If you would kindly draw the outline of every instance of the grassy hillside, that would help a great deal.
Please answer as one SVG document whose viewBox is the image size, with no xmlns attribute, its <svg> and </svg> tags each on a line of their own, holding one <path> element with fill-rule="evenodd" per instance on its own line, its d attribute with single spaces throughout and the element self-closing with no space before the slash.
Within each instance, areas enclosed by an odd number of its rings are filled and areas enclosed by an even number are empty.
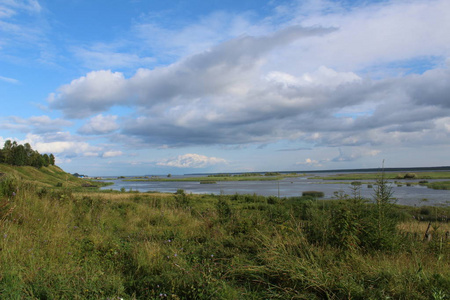
<svg viewBox="0 0 450 300">
<path fill-rule="evenodd" d="M 37 168 L 29 166 L 13 166 L 5 164 L 0 164 L 0 177 L 10 176 L 22 181 L 33 182 L 39 186 L 48 187 L 81 187 L 89 183 L 85 180 L 76 177 L 68 173 L 67 173 L 57 166 L 52 166 Z"/>
</svg>

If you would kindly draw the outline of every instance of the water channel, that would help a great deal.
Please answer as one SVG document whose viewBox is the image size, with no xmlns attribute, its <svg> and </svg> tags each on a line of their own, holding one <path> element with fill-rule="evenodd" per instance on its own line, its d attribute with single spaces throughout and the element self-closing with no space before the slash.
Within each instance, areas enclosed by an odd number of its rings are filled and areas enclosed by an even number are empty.
<svg viewBox="0 0 450 300">
<path fill-rule="evenodd" d="M 222 194 L 255 194 L 266 196 L 292 197 L 297 196 L 301 196 L 303 191 L 322 191 L 327 199 L 332 199 L 335 191 L 343 191 L 344 193 L 351 194 L 351 184 L 352 180 L 347 181 L 343 180 L 339 181 L 316 179 L 314 175 L 305 177 L 289 178 L 278 181 L 219 181 L 215 184 L 202 184 L 196 182 L 173 181 L 169 182 L 147 181 L 125 181 L 121 179 L 113 178 L 108 179 L 114 184 L 103 188 L 105 190 L 120 190 L 122 189 L 143 192 L 157 191 L 161 192 L 174 193 L 181 188 L 187 193 L 200 194 L 213 194 L 217 195 Z M 416 183 L 420 180 L 395 180 L 390 182 L 392 189 L 393 197 L 397 199 L 398 204 L 417 206 L 424 205 L 450 205 L 450 190 L 436 190 L 430 189 L 424 186 L 413 184 L 407 187 L 407 183 Z M 362 196 L 371 200 L 374 192 L 368 185 L 371 181 L 363 181 L 360 191 Z M 191 175 L 187 176 L 178 176 L 174 175 L 173 178 L 195 177 Z M 430 183 L 434 180 L 428 180 Z"/>
</svg>

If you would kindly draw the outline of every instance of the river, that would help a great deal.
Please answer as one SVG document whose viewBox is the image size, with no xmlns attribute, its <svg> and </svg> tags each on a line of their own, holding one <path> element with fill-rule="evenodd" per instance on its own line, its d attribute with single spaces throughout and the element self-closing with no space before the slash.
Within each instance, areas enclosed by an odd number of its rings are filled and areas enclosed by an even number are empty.
<svg viewBox="0 0 450 300">
<path fill-rule="evenodd" d="M 121 179 L 109 179 L 114 184 L 101 189 L 108 190 L 120 190 L 123 188 L 128 191 L 130 190 L 142 192 L 156 191 L 161 192 L 175 193 L 177 190 L 182 189 L 187 193 L 200 194 L 255 194 L 266 196 L 275 196 L 286 197 L 301 196 L 303 191 L 322 191 L 327 199 L 333 198 L 335 191 L 343 191 L 344 193 L 351 194 L 351 180 L 347 181 L 341 181 L 323 180 L 314 178 L 314 176 L 307 177 L 288 178 L 278 181 L 219 181 L 215 184 L 201 184 L 198 182 L 190 182 L 176 181 L 168 182 L 146 181 L 124 181 Z M 390 180 L 390 185 L 392 188 L 393 196 L 398 204 L 415 206 L 426 205 L 450 205 L 450 190 L 435 190 L 419 185 L 406 186 L 407 183 L 413 183 L 420 180 L 396 180 L 397 184 Z M 368 199 L 372 199 L 374 191 L 365 184 L 362 184 L 360 191 L 362 196 Z M 174 175 L 173 178 L 182 178 L 187 176 L 178 176 Z M 190 175 L 187 177 L 194 177 Z"/>
</svg>

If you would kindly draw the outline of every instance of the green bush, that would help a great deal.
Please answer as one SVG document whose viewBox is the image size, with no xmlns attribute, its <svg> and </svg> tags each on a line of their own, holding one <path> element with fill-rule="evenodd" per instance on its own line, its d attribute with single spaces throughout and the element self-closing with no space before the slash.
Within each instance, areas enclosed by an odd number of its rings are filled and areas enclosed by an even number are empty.
<svg viewBox="0 0 450 300">
<path fill-rule="evenodd" d="M 11 176 L 5 176 L 0 179 L 0 191 L 1 195 L 8 197 L 12 197 L 16 195 L 19 189 L 19 182 L 15 177 Z"/>
<path fill-rule="evenodd" d="M 304 191 L 303 193 L 302 191 L 302 196 L 310 196 L 315 198 L 319 198 L 324 197 L 324 193 L 320 191 Z"/>
<path fill-rule="evenodd" d="M 414 173 L 407 173 L 404 175 L 404 179 L 412 179 L 417 177 L 418 176 Z"/>
</svg>

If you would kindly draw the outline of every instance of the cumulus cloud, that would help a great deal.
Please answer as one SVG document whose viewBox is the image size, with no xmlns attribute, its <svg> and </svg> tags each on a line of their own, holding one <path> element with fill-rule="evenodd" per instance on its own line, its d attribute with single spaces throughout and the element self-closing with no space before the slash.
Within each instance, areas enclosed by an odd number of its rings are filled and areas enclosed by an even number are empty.
<svg viewBox="0 0 450 300">
<path fill-rule="evenodd" d="M 158 166 L 174 167 L 181 168 L 202 168 L 213 165 L 226 163 L 225 159 L 214 157 L 208 157 L 203 155 L 195 154 L 187 154 L 183 155 L 180 155 L 174 158 L 164 160 L 157 163 Z"/>
<path fill-rule="evenodd" d="M 302 162 L 298 162 L 294 164 L 300 166 L 305 166 L 318 168 L 323 167 L 323 164 L 329 161 L 328 159 L 324 160 L 319 160 L 308 158 L 307 158 Z"/>
<path fill-rule="evenodd" d="M 163 103 L 190 100 L 194 98 L 225 93 L 243 93 L 246 88 L 245 83 L 255 76 L 254 72 L 265 54 L 276 48 L 303 37 L 312 36 L 328 33 L 331 29 L 291 27 L 271 35 L 260 37 L 243 36 L 226 42 L 207 51 L 189 57 L 179 62 L 169 66 L 152 70 L 146 69 L 139 69 L 133 77 L 128 80 L 124 79 L 123 73 L 107 71 L 94 71 L 59 88 L 58 93 L 50 95 L 48 100 L 51 108 L 60 109 L 70 118 L 80 118 L 104 111 L 115 105 L 126 105 L 131 103 L 145 107 Z"/>
<path fill-rule="evenodd" d="M 113 72 L 109 70 L 103 70 L 101 71 L 93 71 L 82 77 L 74 80 L 69 84 L 61 86 L 57 92 L 50 95 L 48 99 L 51 108 L 57 109 L 61 109 L 68 118 L 80 118 L 87 117 L 99 112 L 105 111 L 111 107 L 118 104 L 127 105 L 129 95 L 126 86 L 126 81 L 123 74 L 119 72 Z"/>
<path fill-rule="evenodd" d="M 116 122 L 118 116 L 110 115 L 104 116 L 101 114 L 91 118 L 85 125 L 83 125 L 78 131 L 79 133 L 89 135 L 96 135 L 107 134 L 115 131 L 120 127 Z"/>
<path fill-rule="evenodd" d="M 118 72 L 106 71 L 94 71 L 61 87 L 57 92 L 49 97 L 50 107 L 61 110 L 68 118 L 83 118 L 102 113 L 88 122 L 79 132 L 86 134 L 108 133 L 117 129 L 115 121 L 103 115 L 114 106 L 127 105 L 135 109 L 133 116 L 124 121 L 120 135 L 135 142 L 156 147 L 173 147 L 191 145 L 218 145 L 267 144 L 282 140 L 301 141 L 308 146 L 346 146 L 365 147 L 383 145 L 412 145 L 426 142 L 431 144 L 448 142 L 446 117 L 450 114 L 448 97 L 450 77 L 449 68 L 442 65 L 423 73 L 418 71 L 412 74 L 385 72 L 395 76 L 371 77 L 371 68 L 391 69 L 403 61 L 432 56 L 441 61 L 450 56 L 448 45 L 450 36 L 442 31 L 450 21 L 444 16 L 450 5 L 448 1 L 390 1 L 362 6 L 347 10 L 336 4 L 325 14 L 322 8 L 301 5 L 299 9 L 308 9 L 310 14 L 299 14 L 293 5 L 291 24 L 297 24 L 269 33 L 251 36 L 245 35 L 236 37 L 186 57 L 170 65 L 151 69 L 140 68 L 130 79 Z M 348 153 L 339 155 L 334 161 L 348 161 L 369 154 Z M 326 7 L 330 7 L 330 1 L 321 1 Z M 432 26 L 424 21 L 432 19 Z M 315 1 L 302 1 L 311 4 Z M 420 38 L 410 32 L 416 32 Z"/>
<path fill-rule="evenodd" d="M 338 68 L 362 69 L 382 64 L 387 68 L 389 63 L 408 60 L 419 57 L 448 55 L 450 38 L 445 29 L 450 27 L 450 20 L 446 14 L 450 9 L 450 1 L 444 0 L 380 1 L 374 3 L 345 9 L 334 1 L 312 1 L 300 1 L 298 6 L 289 8 L 294 21 L 306 26 L 316 25 L 336 27 L 340 29 L 322 39 L 315 39 L 302 49 L 302 66 L 310 66 L 319 59 L 322 64 Z M 289 48 L 284 54 L 287 61 L 292 61 L 298 57 L 298 48 Z M 314 6 L 317 2 L 322 4 Z M 390 68 L 396 68 L 395 64 Z"/>
<path fill-rule="evenodd" d="M 54 133 L 49 133 L 40 135 L 34 134 L 27 134 L 26 137 L 22 143 L 29 143 L 32 147 L 34 149 L 42 153 L 48 153 L 59 154 L 60 159 L 72 158 L 78 156 L 85 156 L 86 153 L 98 153 L 102 151 L 102 148 L 98 146 L 93 146 L 86 142 L 78 139 L 67 132 L 58 132 Z"/>
</svg>

